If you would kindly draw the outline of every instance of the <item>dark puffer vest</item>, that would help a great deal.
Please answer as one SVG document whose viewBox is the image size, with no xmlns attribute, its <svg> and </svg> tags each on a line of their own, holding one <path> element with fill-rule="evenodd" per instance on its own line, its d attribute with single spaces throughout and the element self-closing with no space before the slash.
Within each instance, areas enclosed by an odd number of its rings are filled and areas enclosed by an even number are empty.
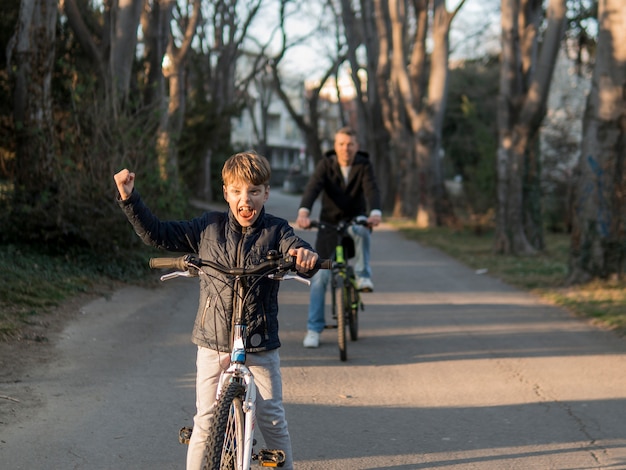
<svg viewBox="0 0 626 470">
<path fill-rule="evenodd" d="M 255 265 L 264 259 L 268 251 L 276 250 L 285 256 L 290 249 L 302 247 L 312 249 L 309 244 L 296 235 L 286 220 L 265 213 L 264 208 L 252 227 L 241 227 L 231 212 L 211 211 L 189 221 L 160 221 L 144 204 L 136 190 L 130 196 L 127 200 L 118 199 L 118 203 L 144 243 L 173 252 L 197 254 L 201 259 L 211 260 L 227 267 L 237 267 Z M 208 276 L 200 275 L 200 289 L 199 306 L 191 339 L 197 345 L 225 352 L 231 350 L 229 346 L 233 303 L 233 280 L 205 267 Z M 245 314 L 248 323 L 247 338 L 247 350 L 252 353 L 280 348 L 278 318 L 278 296 L 279 282 L 265 279 L 258 283 L 250 295 Z"/>
</svg>

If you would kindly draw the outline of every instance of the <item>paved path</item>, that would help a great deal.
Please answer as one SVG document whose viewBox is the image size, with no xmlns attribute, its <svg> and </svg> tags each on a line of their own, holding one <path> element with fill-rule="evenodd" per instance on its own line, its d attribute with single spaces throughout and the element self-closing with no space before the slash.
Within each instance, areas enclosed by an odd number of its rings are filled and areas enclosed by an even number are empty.
<svg viewBox="0 0 626 470">
<path fill-rule="evenodd" d="M 489 469 L 626 469 L 626 341 L 592 327 L 494 279 L 476 273 L 435 250 L 425 248 L 384 227 L 374 233 L 373 266 L 376 291 L 365 296 L 365 311 L 360 314 L 360 340 L 349 343 L 347 363 L 340 363 L 333 331 L 324 332 L 319 349 L 303 349 L 301 343 L 306 326 L 307 288 L 296 283 L 285 283 L 281 289 L 281 352 L 286 406 L 298 470 L 319 469 Z M 186 449 L 176 443 L 177 428 L 188 423 L 193 412 L 194 348 L 188 342 L 198 295 L 195 283 L 178 280 L 152 291 L 130 287 L 84 307 L 82 317 L 67 329 L 58 345 L 59 359 L 54 365 L 32 372 L 10 395 L 27 387 L 41 405 L 26 412 L 21 424 L 0 427 L 0 469 L 181 469 Z M 298 198 L 274 191 L 267 211 L 294 220 Z M 312 241 L 313 232 L 298 232 Z"/>
</svg>

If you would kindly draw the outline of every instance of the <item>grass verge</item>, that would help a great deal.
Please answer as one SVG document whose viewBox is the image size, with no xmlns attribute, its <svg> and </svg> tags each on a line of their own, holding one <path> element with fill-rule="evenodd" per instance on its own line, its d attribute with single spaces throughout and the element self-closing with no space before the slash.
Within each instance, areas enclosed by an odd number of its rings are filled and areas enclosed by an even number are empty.
<svg viewBox="0 0 626 470">
<path fill-rule="evenodd" d="M 419 229 L 402 224 L 396 224 L 397 228 L 409 239 L 413 239 L 426 246 L 434 247 L 448 254 L 474 269 L 486 269 L 489 274 L 509 284 L 531 292 L 555 305 L 566 308 L 578 316 L 590 319 L 599 326 L 613 330 L 621 336 L 626 335 L 626 281 L 603 281 L 597 280 L 583 285 L 565 286 L 565 280 L 568 272 L 569 236 L 565 234 L 546 234 L 546 250 L 536 255 L 523 257 L 497 255 L 493 253 L 493 239 L 490 233 L 478 236 L 469 231 L 454 231 L 446 228 L 426 229 Z"/>
<path fill-rule="evenodd" d="M 77 250 L 69 253 L 52 253 L 35 249 L 31 246 L 8 245 L 0 245 L 0 339 L 19 337 L 24 327 L 40 322 L 44 319 L 47 312 L 73 297 L 82 294 L 102 294 L 110 291 L 121 282 L 139 282 L 149 279 L 148 254 L 144 252 L 122 256 L 95 255 L 91 252 Z"/>
</svg>

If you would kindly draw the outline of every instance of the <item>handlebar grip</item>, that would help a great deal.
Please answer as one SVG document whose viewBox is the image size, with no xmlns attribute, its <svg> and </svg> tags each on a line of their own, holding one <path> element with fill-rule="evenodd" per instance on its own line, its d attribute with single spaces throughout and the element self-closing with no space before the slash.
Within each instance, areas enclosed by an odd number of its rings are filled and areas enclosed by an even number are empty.
<svg viewBox="0 0 626 470">
<path fill-rule="evenodd" d="M 173 258 L 170 257 L 166 258 L 151 258 L 149 261 L 150 268 L 157 269 L 175 269 L 180 271 L 184 271 L 188 268 L 186 260 L 186 255 L 181 257 Z"/>
<path fill-rule="evenodd" d="M 332 269 L 333 265 L 333 260 L 331 259 L 318 259 L 316 266 L 317 269 Z"/>
</svg>

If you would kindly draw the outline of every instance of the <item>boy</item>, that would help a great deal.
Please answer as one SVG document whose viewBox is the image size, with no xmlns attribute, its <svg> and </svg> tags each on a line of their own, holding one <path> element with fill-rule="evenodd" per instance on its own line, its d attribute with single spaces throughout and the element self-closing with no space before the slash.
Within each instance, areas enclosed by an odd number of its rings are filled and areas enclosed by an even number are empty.
<svg viewBox="0 0 626 470">
<path fill-rule="evenodd" d="M 213 260 L 225 266 L 246 266 L 260 261 L 270 249 L 295 256 L 297 271 L 312 275 L 318 256 L 305 241 L 297 237 L 287 221 L 265 213 L 264 204 L 269 196 L 270 165 L 265 158 L 253 152 L 245 152 L 232 155 L 224 165 L 222 172 L 224 198 L 230 207 L 227 212 L 211 211 L 189 221 L 160 221 L 144 204 L 134 186 L 135 174 L 125 169 L 114 175 L 119 194 L 118 203 L 144 243 L 171 251 L 195 253 L 202 259 Z M 284 468 L 293 468 L 291 446 L 282 399 L 282 386 L 278 350 L 280 343 L 278 336 L 278 281 L 269 281 L 256 291 L 248 312 L 247 365 L 253 372 L 258 389 L 257 406 L 257 422 L 268 447 L 285 451 L 286 457 Z M 200 301 L 191 339 L 197 346 L 196 412 L 193 430 L 187 454 L 187 470 L 202 468 L 205 443 L 210 424 L 219 376 L 229 361 L 230 320 L 232 316 L 232 292 L 221 283 L 207 282 L 207 276 L 200 276 Z"/>
</svg>

